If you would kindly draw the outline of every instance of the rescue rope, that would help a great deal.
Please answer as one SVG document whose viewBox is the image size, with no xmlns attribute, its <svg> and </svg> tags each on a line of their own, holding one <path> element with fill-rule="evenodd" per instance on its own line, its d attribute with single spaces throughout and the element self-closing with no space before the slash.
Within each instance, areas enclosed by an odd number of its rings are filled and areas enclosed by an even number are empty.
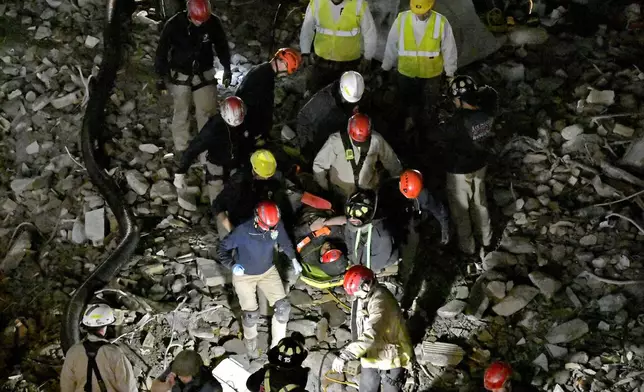
<svg viewBox="0 0 644 392">
<path fill-rule="evenodd" d="M 123 265 L 129 261 L 138 243 L 140 236 L 140 230 L 130 209 L 124 202 L 125 199 L 120 189 L 114 181 L 98 163 L 95 155 L 101 147 L 102 133 L 106 131 L 104 110 L 109 96 L 114 84 L 121 60 L 122 50 L 122 43 L 127 33 L 126 24 L 135 8 L 134 0 L 107 0 L 106 25 L 104 31 L 105 42 L 102 62 L 98 76 L 91 84 L 90 94 L 81 131 L 81 149 L 84 162 L 91 181 L 106 201 L 118 223 L 121 240 L 114 251 L 102 262 L 74 293 L 64 313 L 61 336 L 61 344 L 64 352 L 81 339 L 79 329 L 82 313 L 96 291 L 108 284 L 116 275 Z"/>
<path fill-rule="evenodd" d="M 340 374 L 332 370 L 330 370 L 325 373 L 324 378 L 328 381 L 339 384 L 351 387 L 358 389 L 358 384 L 352 382 L 346 381 L 344 381 L 330 377 L 329 378 L 329 374 L 333 373 Z M 325 385 L 327 386 L 322 387 L 322 392 L 326 392 L 329 385 Z"/>
<path fill-rule="evenodd" d="M 347 305 L 338 298 L 336 294 L 331 291 L 330 289 L 326 289 L 326 290 L 331 296 L 334 301 L 346 309 L 346 310 L 351 311 L 351 307 Z"/>
</svg>

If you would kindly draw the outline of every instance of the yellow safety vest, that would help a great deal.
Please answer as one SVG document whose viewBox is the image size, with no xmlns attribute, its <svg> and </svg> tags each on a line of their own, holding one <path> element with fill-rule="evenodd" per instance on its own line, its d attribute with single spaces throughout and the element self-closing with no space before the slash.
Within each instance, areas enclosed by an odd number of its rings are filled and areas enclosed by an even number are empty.
<svg viewBox="0 0 644 392">
<path fill-rule="evenodd" d="M 398 53 L 398 70 L 401 74 L 409 77 L 428 78 L 436 77 L 442 73 L 444 61 L 441 52 L 441 41 L 446 18 L 433 10 L 427 25 L 427 27 L 420 44 L 416 43 L 412 22 L 413 14 L 409 11 L 399 13 L 396 23 L 399 30 Z"/>
<path fill-rule="evenodd" d="M 314 11 L 316 25 L 315 28 L 316 32 L 314 42 L 315 53 L 320 57 L 332 61 L 350 61 L 359 59 L 361 55 L 362 36 L 360 27 L 362 18 L 367 7 L 367 3 L 362 0 L 347 0 L 345 5 L 337 22 L 333 19 L 331 0 L 311 0 Z"/>
</svg>

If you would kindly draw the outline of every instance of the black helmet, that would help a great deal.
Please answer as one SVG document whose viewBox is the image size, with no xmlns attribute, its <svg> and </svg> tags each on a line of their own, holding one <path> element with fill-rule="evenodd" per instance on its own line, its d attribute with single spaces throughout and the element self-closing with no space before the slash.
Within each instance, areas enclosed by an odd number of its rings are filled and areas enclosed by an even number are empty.
<svg viewBox="0 0 644 392">
<path fill-rule="evenodd" d="M 300 332 L 293 332 L 290 337 L 286 337 L 280 340 L 278 344 L 269 350 L 268 357 L 270 363 L 284 367 L 292 368 L 301 366 L 303 362 L 307 357 L 308 353 L 305 347 L 305 338 Z"/>
<path fill-rule="evenodd" d="M 454 78 L 451 82 L 449 88 L 449 94 L 454 98 L 462 98 L 467 101 L 467 97 L 471 97 L 478 91 L 478 87 L 476 83 L 471 77 L 464 75 L 459 75 Z"/>
<path fill-rule="evenodd" d="M 377 204 L 377 195 L 375 191 L 371 190 L 360 190 L 351 195 L 348 199 L 345 206 L 345 214 L 350 224 L 354 226 L 362 226 L 371 223 L 375 215 Z"/>
</svg>

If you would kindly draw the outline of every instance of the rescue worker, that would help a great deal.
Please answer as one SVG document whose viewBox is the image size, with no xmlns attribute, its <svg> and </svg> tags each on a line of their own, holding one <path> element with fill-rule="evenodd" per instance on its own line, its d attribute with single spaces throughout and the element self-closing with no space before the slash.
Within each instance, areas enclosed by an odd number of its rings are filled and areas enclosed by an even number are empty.
<svg viewBox="0 0 644 392">
<path fill-rule="evenodd" d="M 345 207 L 345 214 L 347 221 L 344 230 L 345 241 L 348 249 L 348 257 L 351 263 L 364 265 L 378 273 L 385 268 L 398 262 L 399 258 L 399 251 L 393 237 L 386 227 L 383 219 L 374 219 L 377 203 L 377 193 L 372 190 L 357 191 L 347 201 Z"/>
<path fill-rule="evenodd" d="M 272 200 L 277 201 L 279 205 L 284 205 L 287 199 L 282 182 L 282 175 L 277 169 L 277 163 L 272 153 L 267 150 L 261 149 L 255 151 L 250 158 L 250 167 L 244 166 L 231 175 L 221 192 L 212 204 L 213 213 L 216 218 L 218 233 L 221 239 L 236 226 L 253 217 L 255 207 L 260 200 Z"/>
<path fill-rule="evenodd" d="M 254 147 L 254 141 L 249 132 L 244 121 L 246 117 L 246 108 L 244 103 L 239 97 L 231 96 L 224 100 L 220 109 L 220 115 L 212 116 L 196 137 L 192 139 L 188 147 L 182 155 L 179 167 L 174 177 L 174 184 L 179 192 L 187 187 L 185 180 L 185 176 L 193 162 L 197 160 L 200 154 L 207 150 L 206 175 L 210 204 L 211 205 L 222 190 L 231 170 L 238 168 L 241 163 L 247 161 Z"/>
<path fill-rule="evenodd" d="M 301 62 L 301 56 L 296 50 L 289 48 L 283 48 L 278 50 L 270 61 L 257 65 L 250 69 L 234 94 L 243 100 L 247 107 L 248 119 L 247 117 L 246 127 L 252 138 L 266 138 L 271 130 L 273 125 L 274 94 L 275 82 L 275 78 L 294 74 L 300 66 Z"/>
<path fill-rule="evenodd" d="M 405 368 L 410 368 L 413 356 L 413 349 L 401 310 L 392 293 L 385 287 L 377 282 L 373 272 L 365 266 L 353 266 L 345 274 L 343 286 L 347 294 L 355 298 L 354 307 L 356 311 L 356 329 L 358 338 L 346 346 L 333 361 L 332 368 L 335 372 L 342 372 L 346 362 L 359 359 L 361 363 L 360 382 L 360 392 L 376 392 L 382 387 L 382 392 L 390 392 L 401 391 L 405 380 Z"/>
<path fill-rule="evenodd" d="M 512 381 L 513 372 L 511 367 L 509 364 L 502 362 L 493 362 L 486 370 L 484 376 L 484 387 L 487 391 L 496 392 L 538 392 L 537 388 L 529 384 Z"/>
<path fill-rule="evenodd" d="M 484 248 L 490 245 L 492 238 L 492 231 L 486 196 L 485 177 L 489 154 L 483 142 L 491 136 L 495 112 L 481 110 L 482 105 L 491 106 L 490 101 L 496 101 L 496 93 L 492 88 L 479 89 L 474 80 L 467 76 L 458 76 L 450 84 L 449 92 L 456 107 L 456 112 L 443 126 L 440 136 L 447 152 L 444 156 L 447 174 L 446 187 L 452 219 L 456 228 L 460 250 L 465 253 L 471 255 L 476 251 L 475 235 Z"/>
<path fill-rule="evenodd" d="M 302 268 L 297 259 L 293 245 L 287 234 L 280 216 L 280 210 L 274 202 L 268 201 L 262 201 L 256 206 L 254 218 L 242 223 L 223 239 L 219 246 L 218 253 L 219 259 L 222 265 L 232 270 L 233 276 L 233 286 L 238 297 L 243 316 L 242 324 L 246 346 L 251 354 L 257 350 L 257 324 L 259 320 L 259 312 L 257 296 L 257 289 L 261 290 L 274 310 L 271 325 L 272 348 L 285 336 L 291 306 L 287 298 L 281 278 L 274 264 L 274 249 L 275 245 L 291 260 L 292 268 L 296 275 L 301 274 Z M 237 255 L 232 256 L 235 250 Z"/>
<path fill-rule="evenodd" d="M 384 182 L 378 192 L 379 204 L 382 211 L 377 212 L 377 216 L 382 216 L 386 217 L 387 226 L 394 235 L 397 243 L 402 244 L 404 240 L 405 228 L 415 229 L 419 222 L 425 220 L 431 215 L 441 224 L 441 238 L 440 243 L 444 245 L 449 242 L 449 221 L 447 208 L 424 187 L 422 174 L 418 170 L 406 169 L 398 178 L 394 178 Z"/>
<path fill-rule="evenodd" d="M 290 337 L 286 337 L 280 340 L 279 343 L 268 351 L 268 363 L 254 373 L 250 375 L 246 383 L 247 389 L 252 392 L 291 392 L 296 391 L 301 392 L 305 390 L 308 379 L 309 368 L 301 366 L 308 355 L 305 345 L 305 338 L 300 332 L 293 332 Z"/>
<path fill-rule="evenodd" d="M 155 70 L 159 77 L 156 87 L 164 93 L 166 89 L 166 81 L 169 81 L 169 90 L 174 100 L 174 110 L 171 128 L 174 145 L 175 156 L 180 156 L 186 149 L 191 138 L 189 114 L 192 102 L 194 102 L 198 130 L 202 130 L 208 119 L 216 114 L 217 92 L 217 81 L 215 77 L 213 45 L 218 58 L 224 69 L 222 84 L 227 87 L 231 79 L 230 55 L 227 38 L 219 18 L 211 13 L 210 2 L 206 0 L 187 0 L 187 10 L 176 14 L 165 23 L 156 53 Z"/>
<path fill-rule="evenodd" d="M 346 71 L 341 77 L 316 93 L 310 99 L 302 108 L 298 114 L 296 131 L 301 154 L 308 159 L 312 159 L 322 146 L 331 133 L 344 129 L 350 117 L 356 114 L 365 89 L 364 79 L 360 73 L 353 71 Z"/>
<path fill-rule="evenodd" d="M 327 85 L 340 77 L 343 72 L 356 69 L 363 73 L 369 69 L 376 51 L 377 41 L 377 31 L 367 0 L 310 0 L 301 29 L 300 38 L 300 45 L 305 65 L 313 63 L 314 67 L 307 88 L 312 93 Z M 311 55 L 311 47 L 313 43 L 315 53 Z M 362 46 L 364 46 L 364 54 L 361 59 Z"/>
<path fill-rule="evenodd" d="M 165 392 L 169 391 L 176 392 L 222 392 L 222 387 L 220 383 L 204 364 L 200 354 L 193 350 L 182 350 L 174 359 L 169 367 L 152 383 L 151 392 Z"/>
<path fill-rule="evenodd" d="M 346 256 L 346 245 L 344 242 L 344 229 L 343 227 L 346 223 L 346 216 L 334 216 L 331 210 L 325 211 L 306 206 L 300 213 L 300 221 L 298 226 L 295 230 L 295 236 L 297 240 L 296 249 L 303 263 L 320 268 L 323 272 L 329 276 L 338 276 L 344 273 L 348 266 L 348 260 Z"/>
<path fill-rule="evenodd" d="M 405 131 L 409 130 L 415 125 L 419 127 L 426 127 L 441 91 L 441 75 L 444 71 L 448 79 L 453 78 L 457 68 L 457 49 L 452 29 L 447 19 L 442 15 L 432 10 L 436 0 L 410 0 L 410 11 L 401 12 L 393 24 L 389 33 L 385 49 L 382 69 L 388 71 L 397 66 L 398 88 L 402 106 L 406 112 Z"/>
<path fill-rule="evenodd" d="M 329 181 L 332 186 L 332 193 L 342 196 L 344 200 L 358 189 L 376 189 L 379 184 L 379 176 L 376 166 L 378 162 L 382 164 L 391 177 L 399 176 L 402 171 L 401 163 L 391 147 L 378 132 L 373 131 L 370 118 L 366 115 L 359 113 L 352 116 L 349 120 L 346 132 L 340 131 L 332 134 L 318 153 L 313 164 L 313 172 L 317 183 L 325 190 L 330 190 Z"/>
<path fill-rule="evenodd" d="M 134 392 L 138 390 L 137 383 L 131 364 L 125 355 L 118 346 L 112 344 L 105 338 L 107 327 L 115 322 L 114 312 L 107 304 L 89 304 L 83 315 L 82 324 L 88 332 L 87 339 L 74 345 L 67 351 L 61 373 L 60 386 L 61 392 L 80 392 L 84 391 L 105 392 Z"/>
</svg>

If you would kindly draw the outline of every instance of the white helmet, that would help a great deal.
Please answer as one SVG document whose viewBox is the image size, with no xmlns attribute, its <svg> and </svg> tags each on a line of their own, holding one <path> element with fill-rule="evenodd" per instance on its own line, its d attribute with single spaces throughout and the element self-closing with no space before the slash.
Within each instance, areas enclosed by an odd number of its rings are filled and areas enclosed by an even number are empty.
<svg viewBox="0 0 644 392">
<path fill-rule="evenodd" d="M 116 321 L 112 308 L 105 304 L 99 303 L 94 304 L 90 304 L 87 308 L 83 316 L 82 324 L 88 327 L 97 328 L 105 326 L 110 325 Z"/>
<path fill-rule="evenodd" d="M 221 106 L 221 115 L 225 122 L 229 125 L 233 127 L 239 126 L 243 123 L 246 112 L 246 107 L 243 101 L 238 97 L 236 96 L 226 97 Z"/>
<path fill-rule="evenodd" d="M 341 75 L 340 82 L 340 91 L 344 99 L 350 103 L 354 103 L 360 101 L 365 89 L 364 80 L 361 74 L 357 72 L 353 71 L 348 71 Z"/>
</svg>

